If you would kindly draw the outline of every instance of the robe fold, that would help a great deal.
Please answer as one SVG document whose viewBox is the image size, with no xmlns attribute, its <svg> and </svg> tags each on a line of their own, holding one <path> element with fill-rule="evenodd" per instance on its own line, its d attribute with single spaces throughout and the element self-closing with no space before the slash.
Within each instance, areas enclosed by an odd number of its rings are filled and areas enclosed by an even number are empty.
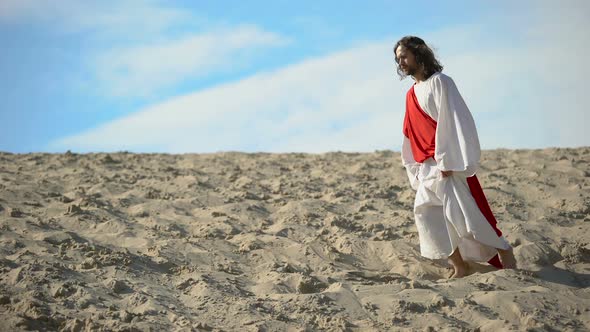
<svg viewBox="0 0 590 332">
<path fill-rule="evenodd" d="M 409 90 L 406 97 L 406 109 L 403 128 L 404 140 L 402 146 L 402 159 L 412 187 L 416 190 L 414 209 L 415 218 L 420 240 L 421 255 L 434 259 L 447 258 L 457 247 L 465 260 L 486 261 L 498 268 L 502 267 L 497 254 L 497 248 L 509 250 L 510 246 L 503 236 L 475 174 L 479 164 L 480 148 L 474 121 L 466 105 L 451 78 L 439 72 L 434 74 L 425 81 L 414 84 Z M 442 177 L 441 171 L 453 171 L 452 176 Z"/>
</svg>

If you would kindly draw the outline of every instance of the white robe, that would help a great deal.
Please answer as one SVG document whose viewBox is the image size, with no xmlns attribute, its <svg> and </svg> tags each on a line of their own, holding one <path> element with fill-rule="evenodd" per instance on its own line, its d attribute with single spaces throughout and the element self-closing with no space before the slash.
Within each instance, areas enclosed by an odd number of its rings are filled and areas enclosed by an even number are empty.
<svg viewBox="0 0 590 332">
<path fill-rule="evenodd" d="M 435 158 L 430 158 L 421 163 L 415 161 L 411 148 L 409 139 L 404 136 L 402 147 L 402 160 L 407 172 L 412 188 L 416 190 L 414 209 L 415 219 L 420 241 L 421 256 L 433 259 L 447 258 L 458 247 L 464 260 L 487 261 L 497 254 L 497 248 L 509 250 L 510 246 L 503 236 L 498 236 L 481 211 L 471 193 L 466 178 L 475 174 L 479 165 L 480 147 L 474 120 L 455 84 L 449 76 L 439 72 L 434 74 L 426 80 L 413 85 L 417 100 L 423 111 L 437 121 L 435 141 Z M 442 177 L 441 171 L 453 171 L 452 176 Z"/>
</svg>

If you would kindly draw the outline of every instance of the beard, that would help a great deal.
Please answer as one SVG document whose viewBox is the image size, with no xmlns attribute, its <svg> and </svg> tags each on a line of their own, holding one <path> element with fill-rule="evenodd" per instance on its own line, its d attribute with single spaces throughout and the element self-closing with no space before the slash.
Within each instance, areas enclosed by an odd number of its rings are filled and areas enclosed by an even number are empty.
<svg viewBox="0 0 590 332">
<path fill-rule="evenodd" d="M 418 69 L 415 67 L 406 67 L 402 68 L 402 70 L 406 75 L 413 76 L 415 75 Z"/>
</svg>

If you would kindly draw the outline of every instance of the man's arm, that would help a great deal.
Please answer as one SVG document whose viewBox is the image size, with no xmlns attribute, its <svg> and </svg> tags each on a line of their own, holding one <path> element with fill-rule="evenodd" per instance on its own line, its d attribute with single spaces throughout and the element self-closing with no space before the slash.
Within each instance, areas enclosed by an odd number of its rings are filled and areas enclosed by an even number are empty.
<svg viewBox="0 0 590 332">
<path fill-rule="evenodd" d="M 416 190 L 418 189 L 419 183 L 418 175 L 421 165 L 415 161 L 411 148 L 410 142 L 408 138 L 404 136 L 402 146 L 402 161 L 403 165 L 406 169 L 407 174 L 410 181 L 411 187 Z"/>
<path fill-rule="evenodd" d="M 480 153 L 480 146 L 475 123 L 471 114 L 456 86 L 453 80 L 442 73 L 433 78 L 433 94 L 435 103 L 438 111 L 437 130 L 435 140 L 435 159 L 437 162 L 437 167 L 443 172 L 443 176 L 447 176 L 452 175 L 447 171 L 458 172 L 463 172 L 466 176 L 470 176 L 474 175 L 479 165 Z"/>
</svg>

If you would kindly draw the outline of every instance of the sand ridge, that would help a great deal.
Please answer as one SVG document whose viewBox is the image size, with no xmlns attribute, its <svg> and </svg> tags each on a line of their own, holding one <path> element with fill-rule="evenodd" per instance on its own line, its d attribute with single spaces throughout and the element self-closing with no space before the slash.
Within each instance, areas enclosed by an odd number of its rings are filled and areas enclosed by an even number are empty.
<svg viewBox="0 0 590 332">
<path fill-rule="evenodd" d="M 484 150 L 478 176 L 506 238 L 514 247 L 520 270 L 497 270 L 487 264 L 469 264 L 475 273 L 458 280 L 448 280 L 447 262 L 422 259 L 412 213 L 414 192 L 410 187 L 398 153 L 387 151 L 364 153 L 282 154 L 226 152 L 203 154 L 66 153 L 0 154 L 0 330 L 55 330 L 72 331 L 95 330 L 294 331 L 361 331 L 424 330 L 437 331 L 560 330 L 582 331 L 590 328 L 590 147 L 525 150 Z"/>
</svg>

